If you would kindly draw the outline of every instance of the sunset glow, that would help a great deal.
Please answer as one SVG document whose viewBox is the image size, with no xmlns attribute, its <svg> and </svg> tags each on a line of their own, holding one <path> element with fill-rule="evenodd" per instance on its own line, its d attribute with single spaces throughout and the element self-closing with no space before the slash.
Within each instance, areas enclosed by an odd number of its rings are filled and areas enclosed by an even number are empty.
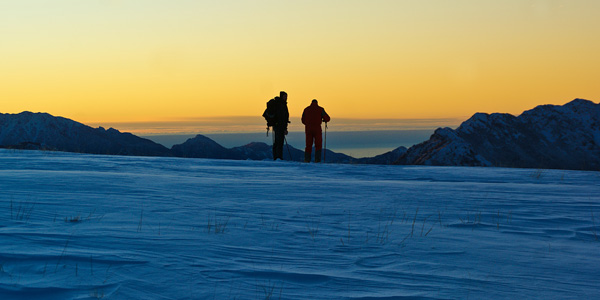
<svg viewBox="0 0 600 300">
<path fill-rule="evenodd" d="M 89 1 L 62 0 L 46 1 L 0 1 L 0 113 L 17 113 L 23 111 L 46 112 L 85 123 L 158 122 L 197 118 L 260 116 L 267 100 L 284 90 L 288 92 L 290 114 L 297 118 L 314 97 L 333 118 L 362 119 L 464 119 L 476 112 L 503 112 L 517 114 L 541 104 L 563 104 L 575 98 L 584 98 L 597 102 L 600 98 L 600 17 L 600 2 L 595 0 L 411 1 L 392 0 L 358 1 L 353 0 L 335 1 L 186 1 L 121 0 Z"/>
</svg>

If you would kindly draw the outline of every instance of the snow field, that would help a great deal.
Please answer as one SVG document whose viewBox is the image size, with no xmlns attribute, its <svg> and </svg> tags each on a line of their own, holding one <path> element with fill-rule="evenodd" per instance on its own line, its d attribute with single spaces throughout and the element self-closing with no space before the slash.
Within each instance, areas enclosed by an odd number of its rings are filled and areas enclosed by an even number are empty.
<svg viewBox="0 0 600 300">
<path fill-rule="evenodd" d="M 600 277 L 600 173 L 574 171 L 485 168 L 344 165 L 140 157 L 100 156 L 49 152 L 0 150 L 0 298 L 5 299 L 481 299 L 592 299 L 600 293 L 596 280 Z"/>
</svg>

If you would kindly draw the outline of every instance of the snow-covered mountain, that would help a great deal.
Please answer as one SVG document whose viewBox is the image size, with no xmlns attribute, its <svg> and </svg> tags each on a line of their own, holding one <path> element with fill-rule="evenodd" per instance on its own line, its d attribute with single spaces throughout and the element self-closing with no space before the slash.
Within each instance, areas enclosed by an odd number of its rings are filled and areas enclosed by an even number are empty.
<svg viewBox="0 0 600 300">
<path fill-rule="evenodd" d="M 495 113 L 491 114 L 477 113 L 455 130 L 448 128 L 438 128 L 429 140 L 412 147 L 396 161 L 396 164 L 411 165 L 472 166 L 484 166 L 592 170 L 600 170 L 600 105 L 584 99 L 576 99 L 562 106 L 542 105 L 523 113 L 518 117 L 508 114 Z"/>
<path fill-rule="evenodd" d="M 122 133 L 115 129 L 111 128 L 107 130 L 101 127 L 95 128 L 61 117 L 56 117 L 46 113 L 23 112 L 18 114 L 0 114 L 0 147 L 7 148 L 31 148 L 95 154 L 107 154 L 149 156 L 169 156 L 170 150 L 163 146 L 147 139 L 141 138 L 129 133 Z"/>
</svg>

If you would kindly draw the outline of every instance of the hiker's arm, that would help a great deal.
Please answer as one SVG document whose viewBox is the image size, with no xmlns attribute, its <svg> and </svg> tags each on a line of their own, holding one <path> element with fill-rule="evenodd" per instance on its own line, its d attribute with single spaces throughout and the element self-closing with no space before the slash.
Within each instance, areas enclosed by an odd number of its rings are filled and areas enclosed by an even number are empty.
<svg viewBox="0 0 600 300">
<path fill-rule="evenodd" d="M 325 111 L 325 109 L 323 109 L 321 115 L 322 119 L 324 122 L 328 122 L 330 121 L 330 117 Z"/>
</svg>

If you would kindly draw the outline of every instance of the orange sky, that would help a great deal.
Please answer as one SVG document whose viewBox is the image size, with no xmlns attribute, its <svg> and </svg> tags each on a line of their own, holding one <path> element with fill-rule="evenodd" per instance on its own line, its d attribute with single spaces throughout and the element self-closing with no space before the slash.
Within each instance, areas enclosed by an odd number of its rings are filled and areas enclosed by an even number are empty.
<svg viewBox="0 0 600 300">
<path fill-rule="evenodd" d="M 26 110 L 62 116 L 92 125 L 131 122 L 153 122 L 234 116 L 260 116 L 268 100 L 283 90 L 288 91 L 290 113 L 296 118 L 315 97 L 333 118 L 386 119 L 465 119 L 476 112 L 504 112 L 516 114 L 541 104 L 563 104 L 577 97 L 599 102 L 600 96 L 600 17 L 600 0 L 510 0 L 496 1 L 460 0 L 404 1 L 400 0 L 238 1 L 155 1 L 151 0 L 93 1 L 62 0 L 44 1 L 0 1 L 0 113 L 16 113 Z"/>
</svg>

